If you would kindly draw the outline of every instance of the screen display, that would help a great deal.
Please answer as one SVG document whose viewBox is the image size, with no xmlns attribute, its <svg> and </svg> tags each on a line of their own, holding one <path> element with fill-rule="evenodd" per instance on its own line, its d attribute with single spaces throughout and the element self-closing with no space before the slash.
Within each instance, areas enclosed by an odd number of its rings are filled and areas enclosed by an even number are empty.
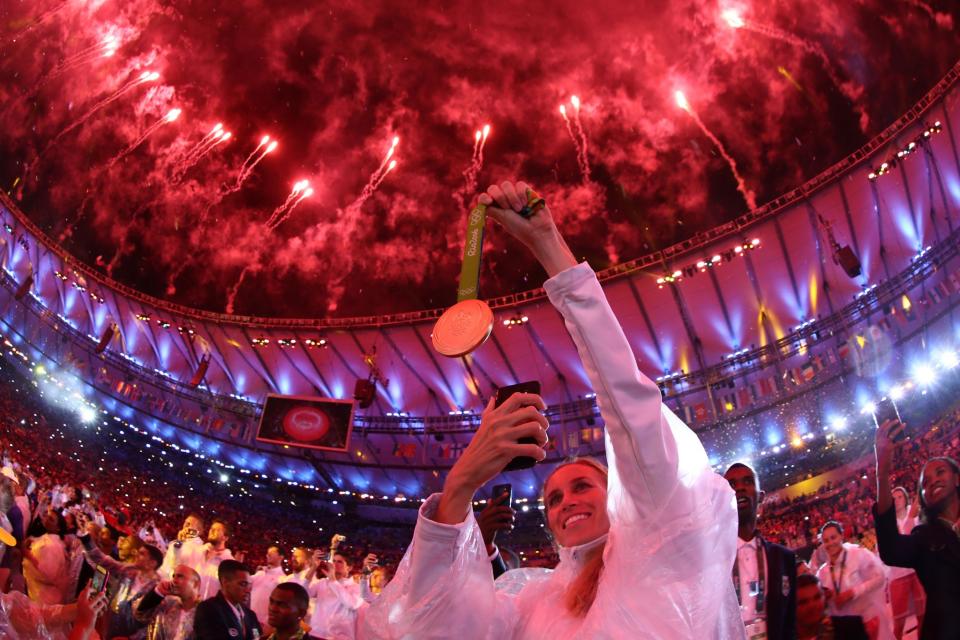
<svg viewBox="0 0 960 640">
<path fill-rule="evenodd" d="M 257 440 L 277 444 L 314 449 L 344 451 L 348 449 L 353 420 L 353 401 L 299 396 L 283 396 L 269 394 L 265 402 L 257 435 Z"/>
<path fill-rule="evenodd" d="M 107 581 L 107 572 L 106 568 L 99 564 L 95 569 L 93 577 L 91 580 L 91 593 L 98 593 L 105 590 Z"/>
</svg>

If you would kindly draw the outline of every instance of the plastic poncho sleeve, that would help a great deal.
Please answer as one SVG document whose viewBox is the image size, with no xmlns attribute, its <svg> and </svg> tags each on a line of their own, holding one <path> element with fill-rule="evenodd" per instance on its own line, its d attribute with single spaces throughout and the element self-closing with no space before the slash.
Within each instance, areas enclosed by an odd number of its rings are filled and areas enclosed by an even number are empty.
<svg viewBox="0 0 960 640">
<path fill-rule="evenodd" d="M 440 524 L 431 519 L 439 503 L 440 494 L 434 494 L 421 507 L 412 542 L 400 564 L 393 579 L 360 617 L 357 637 L 363 640 L 414 638 L 421 640 L 456 638 L 460 640 L 480 639 L 490 637 L 509 637 L 508 634 L 489 635 L 509 618 L 508 607 L 497 605 L 492 573 L 479 528 L 471 511 L 463 522 L 455 525 Z"/>
<path fill-rule="evenodd" d="M 631 604 L 634 620 L 650 620 L 644 631 L 665 637 L 741 637 L 744 633 L 731 575 L 736 555 L 737 518 L 734 494 L 725 480 L 713 471 L 699 438 L 663 404 L 658 386 L 640 371 L 633 350 L 592 269 L 584 262 L 551 278 L 543 285 L 552 303 L 560 312 L 595 392 L 605 428 L 607 462 L 609 467 L 607 512 L 612 526 L 605 553 L 600 596 L 618 599 L 617 594 L 650 590 L 654 597 L 639 597 Z"/>
</svg>

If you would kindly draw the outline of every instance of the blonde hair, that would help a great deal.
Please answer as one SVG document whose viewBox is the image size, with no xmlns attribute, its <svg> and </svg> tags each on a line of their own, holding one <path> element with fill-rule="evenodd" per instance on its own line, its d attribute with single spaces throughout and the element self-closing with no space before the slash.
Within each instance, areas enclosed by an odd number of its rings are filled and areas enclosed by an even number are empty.
<svg viewBox="0 0 960 640">
<path fill-rule="evenodd" d="M 584 560 L 583 566 L 579 573 L 568 586 L 564 598 L 565 604 L 569 612 L 576 617 L 584 617 L 591 607 L 595 599 L 603 569 L 603 553 L 607 542 L 603 543 L 587 551 Z M 609 472 L 607 467 L 594 459 L 586 457 L 575 457 L 562 463 L 555 468 L 544 482 L 542 493 L 545 494 L 547 485 L 550 479 L 559 469 L 576 464 L 587 466 L 595 470 L 603 478 L 605 486 L 608 479 Z M 542 498 L 545 513 L 550 509 L 543 494 Z M 549 531 L 549 518 L 546 526 Z"/>
</svg>

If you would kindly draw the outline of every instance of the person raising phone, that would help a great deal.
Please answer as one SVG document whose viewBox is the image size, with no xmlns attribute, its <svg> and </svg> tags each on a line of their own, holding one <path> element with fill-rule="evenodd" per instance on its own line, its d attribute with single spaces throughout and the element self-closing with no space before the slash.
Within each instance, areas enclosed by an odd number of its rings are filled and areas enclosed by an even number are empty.
<svg viewBox="0 0 960 640">
<path fill-rule="evenodd" d="M 505 182 L 480 197 L 490 215 L 533 252 L 549 276 L 543 288 L 564 319 L 593 387 L 605 425 L 608 468 L 592 459 L 579 459 L 555 468 L 543 486 L 545 518 L 561 554 L 555 571 L 519 570 L 505 572 L 495 586 L 485 546 L 471 508 L 474 495 L 516 456 L 546 457 L 547 429 L 543 400 L 534 394 L 515 394 L 497 408 L 491 401 L 469 446 L 446 476 L 442 494 L 431 496 L 421 508 L 412 542 L 392 582 L 360 618 L 359 638 L 551 639 L 582 638 L 744 638 L 744 631 L 731 578 L 736 551 L 737 517 L 734 494 L 728 483 L 711 469 L 701 442 L 662 402 L 658 386 L 639 371 L 633 352 L 589 264 L 577 264 L 546 207 L 522 218 L 527 184 Z M 536 438 L 533 444 L 517 442 L 526 437 Z"/>
<path fill-rule="evenodd" d="M 920 635 L 923 639 L 946 640 L 960 637 L 960 619 L 956 614 L 956 606 L 960 599 L 960 467 L 954 459 L 947 457 L 934 457 L 925 462 L 919 479 L 920 523 L 906 535 L 899 533 L 890 479 L 894 449 L 904 430 L 904 425 L 896 420 L 888 420 L 879 425 L 874 439 L 877 468 L 877 501 L 873 509 L 880 557 L 886 565 L 914 569 L 927 597 Z"/>
</svg>

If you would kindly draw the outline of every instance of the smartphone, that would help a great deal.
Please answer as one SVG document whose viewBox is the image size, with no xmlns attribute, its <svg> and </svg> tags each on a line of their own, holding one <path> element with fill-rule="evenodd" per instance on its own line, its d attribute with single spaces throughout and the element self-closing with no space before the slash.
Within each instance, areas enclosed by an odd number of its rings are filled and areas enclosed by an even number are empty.
<svg viewBox="0 0 960 640">
<path fill-rule="evenodd" d="M 93 595 L 104 592 L 106 590 L 108 581 L 108 570 L 102 565 L 97 565 L 95 568 L 93 577 L 91 581 L 91 595 Z"/>
<path fill-rule="evenodd" d="M 873 418 L 877 429 L 881 425 L 890 420 L 901 420 L 898 409 L 894 401 L 887 397 L 885 397 L 876 403 L 876 407 L 873 413 Z M 905 428 L 894 438 L 894 442 L 898 442 L 903 441 L 907 436 Z"/>
<path fill-rule="evenodd" d="M 507 483 L 505 484 L 500 484 L 493 487 L 492 494 L 492 499 L 494 500 L 506 494 L 507 498 L 506 501 L 501 504 L 513 508 L 512 484 Z"/>
<path fill-rule="evenodd" d="M 540 395 L 541 389 L 540 381 L 528 381 L 499 388 L 496 397 L 495 406 L 501 406 L 508 398 L 516 393 L 526 393 Z M 535 458 L 524 456 L 518 456 L 505 466 L 504 471 L 524 469 L 533 467 L 537 462 Z M 518 441 L 523 444 L 536 444 L 536 440 L 531 437 L 526 438 L 522 438 Z"/>
</svg>

